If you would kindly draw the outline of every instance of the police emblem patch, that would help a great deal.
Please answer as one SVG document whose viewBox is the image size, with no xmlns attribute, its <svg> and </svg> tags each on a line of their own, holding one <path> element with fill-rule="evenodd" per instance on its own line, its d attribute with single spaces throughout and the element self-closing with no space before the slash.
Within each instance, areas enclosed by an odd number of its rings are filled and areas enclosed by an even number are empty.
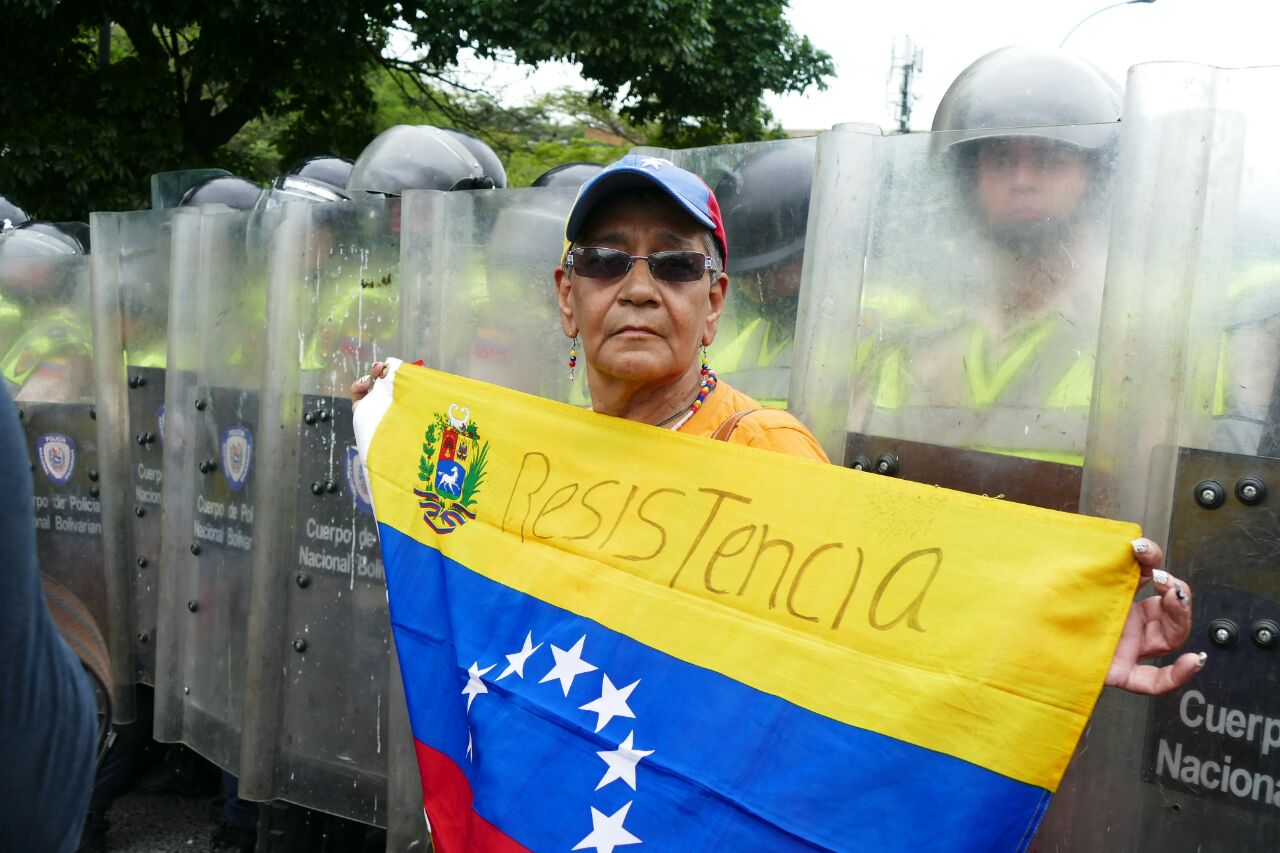
<svg viewBox="0 0 1280 853">
<path fill-rule="evenodd" d="M 221 458 L 223 473 L 232 492 L 241 492 L 247 481 L 251 468 L 253 444 L 250 430 L 242 425 L 228 428 L 222 435 L 221 448 Z"/>
<path fill-rule="evenodd" d="M 345 470 L 348 491 L 356 507 L 366 515 L 373 516 L 373 512 L 370 489 L 357 447 L 347 447 Z"/>
<path fill-rule="evenodd" d="M 435 533 L 444 534 L 452 532 L 476 517 L 475 506 L 487 463 L 488 442 L 481 442 L 477 425 L 471 421 L 470 410 L 455 403 L 449 407 L 447 416 L 437 412 L 424 437 L 418 475 L 423 487 L 413 489 L 423 511 L 423 520 Z"/>
<path fill-rule="evenodd" d="M 49 480 L 58 485 L 66 485 L 73 475 L 76 456 L 76 443 L 71 437 L 60 433 L 50 433 L 38 437 L 36 444 L 36 452 L 44 472 Z"/>
</svg>

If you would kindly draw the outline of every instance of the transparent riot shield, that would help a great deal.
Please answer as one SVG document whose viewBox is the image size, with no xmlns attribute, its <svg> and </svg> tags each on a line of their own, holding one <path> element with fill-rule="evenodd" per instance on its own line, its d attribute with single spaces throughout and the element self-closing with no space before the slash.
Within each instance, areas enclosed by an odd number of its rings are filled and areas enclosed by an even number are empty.
<svg viewBox="0 0 1280 853">
<path fill-rule="evenodd" d="M 1276 383 L 1280 361 L 1280 178 L 1280 125 L 1267 99 L 1280 80 L 1280 68 L 1226 70 L 1169 63 L 1135 67 L 1129 74 L 1099 354 L 1098 380 L 1089 432 L 1081 508 L 1088 513 L 1140 521 L 1148 535 L 1164 542 L 1168 567 L 1194 587 L 1193 632 L 1183 651 L 1207 651 L 1208 664 L 1185 688 L 1151 701 L 1107 690 L 1048 815 L 1042 837 L 1044 849 L 1243 850 L 1274 848 L 1280 835 L 1279 591 L 1273 558 L 1280 465 L 1280 390 Z"/>
<path fill-rule="evenodd" d="M 665 157 L 681 167 L 700 175 L 715 191 L 725 223 L 730 281 L 729 295 L 714 343 L 708 349 L 708 361 L 719 377 L 765 405 L 787 408 L 788 400 L 814 164 L 816 137 L 678 150 L 639 148 L 632 152 Z"/>
<path fill-rule="evenodd" d="M 389 736 L 388 715 L 392 703 L 387 602 L 376 524 L 352 430 L 351 383 L 374 363 L 398 352 L 400 274 L 399 199 L 318 204 L 289 203 L 270 244 L 267 361 L 259 425 L 258 496 L 248 628 L 251 647 L 239 794 L 252 800 L 280 799 L 371 824 L 386 825 L 388 804 L 387 756 L 395 746 Z M 398 745 L 412 754 L 412 741 Z"/>
<path fill-rule="evenodd" d="M 29 254 L 13 231 L 0 239 L 0 374 L 14 399 L 27 436 L 33 475 L 37 551 L 41 568 L 82 601 L 95 620 L 110 649 L 116 720 L 126 722 L 133 717 L 131 648 L 128 643 L 128 596 L 118 569 L 123 547 L 123 528 L 104 524 L 103 502 L 123 491 L 123 467 L 111 465 L 121 454 L 111 430 L 121 413 L 110 401 L 100 408 L 95 397 L 94 317 L 89 256 L 77 254 Z M 99 425 L 99 417 L 112 423 Z"/>
<path fill-rule="evenodd" d="M 1117 124 L 891 136 L 858 126 L 836 128 L 820 138 L 800 322 L 802 353 L 791 385 L 799 414 L 815 431 L 831 458 L 851 467 L 1057 509 L 1077 509 L 1101 306 Z"/>
<path fill-rule="evenodd" d="M 158 580 L 160 561 L 165 374 L 170 263 L 169 248 L 173 210 L 93 214 L 91 219 L 96 317 L 102 319 L 103 332 L 95 336 L 100 415 L 107 399 L 119 400 L 122 416 L 114 422 L 124 452 L 118 464 L 128 488 L 112 495 L 119 503 L 104 500 L 104 516 L 119 515 L 128 535 L 121 563 L 129 582 L 132 634 L 127 638 L 136 666 L 131 678 L 154 686 Z"/>
<path fill-rule="evenodd" d="M 423 357 L 428 366 L 556 400 L 586 403 L 583 371 L 578 371 L 578 384 L 569 383 L 567 361 L 569 344 L 560 327 L 553 274 L 564 246 L 564 224 L 576 193 L 570 189 L 539 188 L 485 192 L 409 192 L 404 199 L 402 267 L 405 275 L 404 336 L 405 358 Z"/>
<path fill-rule="evenodd" d="M 162 475 L 164 487 L 157 637 L 155 729 L 157 739 L 184 742 L 226 770 L 237 772 L 244 701 L 251 556 L 256 530 L 254 522 L 260 430 L 260 389 L 265 344 L 266 266 L 264 258 L 278 219 L 278 212 L 247 213 L 180 210 L 173 217 Z"/>
</svg>

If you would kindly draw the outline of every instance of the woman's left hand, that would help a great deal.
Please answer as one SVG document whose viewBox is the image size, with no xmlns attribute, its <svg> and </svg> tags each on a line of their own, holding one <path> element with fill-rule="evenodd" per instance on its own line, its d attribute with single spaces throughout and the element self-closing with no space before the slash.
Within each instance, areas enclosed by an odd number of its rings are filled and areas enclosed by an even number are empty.
<svg viewBox="0 0 1280 853">
<path fill-rule="evenodd" d="M 1133 541 L 1133 545 L 1143 584 L 1150 581 L 1157 594 L 1133 602 L 1105 682 L 1107 686 L 1119 687 L 1134 693 L 1156 695 L 1172 691 L 1182 686 L 1205 665 L 1207 654 L 1185 653 L 1164 667 L 1140 664 L 1140 660 L 1172 653 L 1182 646 L 1190 634 L 1192 619 L 1192 602 L 1190 586 L 1160 568 L 1163 562 L 1163 552 L 1156 543 L 1144 538 Z"/>
</svg>

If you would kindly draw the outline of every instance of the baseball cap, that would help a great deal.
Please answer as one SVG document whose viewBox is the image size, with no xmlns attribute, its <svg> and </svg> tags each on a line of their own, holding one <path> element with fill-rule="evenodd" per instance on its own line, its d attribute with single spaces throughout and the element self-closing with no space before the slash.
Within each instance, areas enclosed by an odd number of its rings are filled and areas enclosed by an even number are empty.
<svg viewBox="0 0 1280 853">
<path fill-rule="evenodd" d="M 566 223 L 566 252 L 569 243 L 576 239 L 592 210 L 607 198 L 619 192 L 633 189 L 656 188 L 662 191 L 701 224 L 712 232 L 728 269 L 728 252 L 724 226 L 718 202 L 712 189 L 701 177 L 678 166 L 665 158 L 630 153 L 610 165 L 582 185 Z"/>
</svg>

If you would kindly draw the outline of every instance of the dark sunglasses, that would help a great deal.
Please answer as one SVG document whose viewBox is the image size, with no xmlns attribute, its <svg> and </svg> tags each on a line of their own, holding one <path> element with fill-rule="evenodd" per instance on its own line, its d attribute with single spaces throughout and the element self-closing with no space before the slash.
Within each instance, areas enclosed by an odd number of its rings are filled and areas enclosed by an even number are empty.
<svg viewBox="0 0 1280 853">
<path fill-rule="evenodd" d="M 709 271 L 716 271 L 712 259 L 700 252 L 685 250 L 659 251 L 646 256 L 631 256 L 624 251 L 608 248 L 581 247 L 571 250 L 565 262 L 565 267 L 584 277 L 602 279 L 618 278 L 628 273 L 636 261 L 646 261 L 652 275 L 658 279 L 670 282 L 691 282 L 699 280 Z"/>
</svg>

